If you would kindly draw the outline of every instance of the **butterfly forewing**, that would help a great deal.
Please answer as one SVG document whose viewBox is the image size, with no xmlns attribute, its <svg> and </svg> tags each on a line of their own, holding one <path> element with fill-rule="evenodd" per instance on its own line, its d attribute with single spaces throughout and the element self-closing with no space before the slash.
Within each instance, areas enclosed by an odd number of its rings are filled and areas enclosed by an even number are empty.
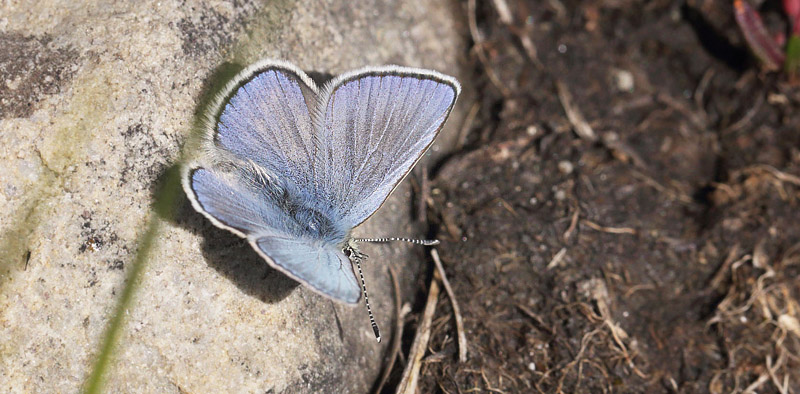
<svg viewBox="0 0 800 394">
<path fill-rule="evenodd" d="M 219 115 L 213 139 L 217 144 L 241 160 L 254 162 L 270 173 L 296 185 L 301 189 L 309 188 L 310 172 L 309 163 L 316 149 L 315 134 L 307 102 L 315 102 L 316 88 L 305 75 L 286 67 L 272 66 L 255 72 L 239 86 L 235 86 L 229 99 Z"/>
<path fill-rule="evenodd" d="M 339 78 L 323 91 L 317 113 L 322 119 L 314 119 L 321 140 L 314 167 L 320 202 L 333 204 L 332 209 L 341 215 L 341 220 L 353 227 L 364 221 L 376 211 L 434 140 L 451 110 L 459 91 L 457 81 L 436 73 L 396 67 L 382 69 L 369 69 L 363 72 Z"/>
</svg>

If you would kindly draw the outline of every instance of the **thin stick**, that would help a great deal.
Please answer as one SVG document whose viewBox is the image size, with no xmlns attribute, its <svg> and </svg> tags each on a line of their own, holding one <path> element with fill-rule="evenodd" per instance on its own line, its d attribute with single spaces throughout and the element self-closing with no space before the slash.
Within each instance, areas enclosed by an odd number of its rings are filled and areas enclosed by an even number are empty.
<svg viewBox="0 0 800 394">
<path fill-rule="evenodd" d="M 708 68 L 703 75 L 695 91 L 694 97 L 696 106 L 702 109 L 704 106 L 704 98 L 706 90 L 708 87 L 715 74 L 714 68 Z"/>
<path fill-rule="evenodd" d="M 511 95 L 509 88 L 504 84 L 491 66 L 491 65 L 483 47 L 484 41 L 477 26 L 476 7 L 476 0 L 468 0 L 468 24 L 470 33 L 474 43 L 474 47 L 479 60 L 483 65 L 489 79 L 501 93 L 505 98 Z"/>
<path fill-rule="evenodd" d="M 476 101 L 471 107 L 465 118 L 461 128 L 458 134 L 456 151 L 462 149 L 466 143 L 467 134 L 470 130 L 480 109 L 480 103 Z"/>
<path fill-rule="evenodd" d="M 583 220 L 580 222 L 595 230 L 608 233 L 615 234 L 625 234 L 636 235 L 637 231 L 635 229 L 626 227 L 611 227 L 603 226 L 589 220 Z"/>
<path fill-rule="evenodd" d="M 794 184 L 800 186 L 800 177 L 792 174 L 780 171 L 774 167 L 764 164 L 758 164 L 746 168 L 741 171 L 744 172 L 752 172 L 758 170 L 762 170 L 768 172 L 780 181 Z"/>
<path fill-rule="evenodd" d="M 715 289 L 719 287 L 728 275 L 731 265 L 736 261 L 739 256 L 739 249 L 740 247 L 738 243 L 735 243 L 729 251 L 727 256 L 715 274 L 714 274 L 709 282 L 709 288 Z"/>
<path fill-rule="evenodd" d="M 572 125 L 575 132 L 580 138 L 593 142 L 599 140 L 593 129 L 586 120 L 580 110 L 574 105 L 572 96 L 565 84 L 560 81 L 556 80 L 555 84 L 557 89 L 557 93 L 560 101 L 569 121 Z"/>
<path fill-rule="evenodd" d="M 430 197 L 430 186 L 429 175 L 427 167 L 423 166 L 422 165 L 421 172 L 420 190 L 417 214 L 417 221 L 421 223 L 426 223 L 427 214 L 427 203 Z"/>
<path fill-rule="evenodd" d="M 750 124 L 750 123 L 755 116 L 761 109 L 764 103 L 765 99 L 765 94 L 759 94 L 756 98 L 755 102 L 742 118 L 740 119 L 723 131 L 723 134 L 726 134 L 736 132 Z"/>
<path fill-rule="evenodd" d="M 560 265 L 564 258 L 567 252 L 567 248 L 563 248 L 556 253 L 546 267 L 547 270 L 551 269 Z"/>
<path fill-rule="evenodd" d="M 646 184 L 654 188 L 683 203 L 688 204 L 693 204 L 694 200 L 684 192 L 673 188 L 667 187 L 662 185 L 652 178 L 645 174 L 636 170 L 632 170 L 631 174 L 635 177 L 642 180 Z"/>
<path fill-rule="evenodd" d="M 390 376 L 401 348 L 401 341 L 403 333 L 404 320 L 404 316 L 402 312 L 402 298 L 396 274 L 391 265 L 388 266 L 394 291 L 395 305 L 395 329 L 392 338 L 391 348 L 380 380 L 374 393 L 381 393 L 383 388 Z"/>
<path fill-rule="evenodd" d="M 756 393 L 756 390 L 765 383 L 769 380 L 769 375 L 766 373 L 762 372 L 759 376 L 754 382 L 744 389 L 743 393 L 745 394 L 749 394 Z"/>
<path fill-rule="evenodd" d="M 442 264 L 438 253 L 436 249 L 432 249 L 431 254 L 438 272 L 441 278 L 441 280 L 451 302 L 455 319 L 457 332 L 459 355 L 459 361 L 463 363 L 467 361 L 467 342 L 464 328 L 463 327 L 463 321 L 459 306 L 454 293 L 446 276 L 444 268 Z"/>
<path fill-rule="evenodd" d="M 508 5 L 505 0 L 493 0 L 493 3 L 498 14 L 500 20 L 504 25 L 509 25 L 513 23 L 513 16 Z"/>
<path fill-rule="evenodd" d="M 409 356 L 409 362 L 406 366 L 396 393 L 409 394 L 416 394 L 418 381 L 418 377 L 421 366 L 421 361 L 427 348 L 430 337 L 432 321 L 440 291 L 438 281 L 432 278 L 430 283 L 428 297 L 422 319 L 415 335 L 415 338 L 412 344 Z"/>
<path fill-rule="evenodd" d="M 564 242 L 569 242 L 570 238 L 577 226 L 580 212 L 580 207 L 575 203 L 575 209 L 568 229 L 564 232 L 563 236 Z"/>
</svg>

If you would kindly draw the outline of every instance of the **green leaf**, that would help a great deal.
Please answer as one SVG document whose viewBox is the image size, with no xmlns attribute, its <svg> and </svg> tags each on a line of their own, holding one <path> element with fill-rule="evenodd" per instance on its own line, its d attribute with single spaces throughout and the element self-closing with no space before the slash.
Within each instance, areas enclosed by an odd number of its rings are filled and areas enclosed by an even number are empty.
<svg viewBox="0 0 800 394">
<path fill-rule="evenodd" d="M 800 36 L 793 34 L 788 41 L 786 49 L 786 57 L 784 65 L 784 68 L 786 72 L 792 80 L 796 80 L 797 76 L 800 71 Z"/>
</svg>

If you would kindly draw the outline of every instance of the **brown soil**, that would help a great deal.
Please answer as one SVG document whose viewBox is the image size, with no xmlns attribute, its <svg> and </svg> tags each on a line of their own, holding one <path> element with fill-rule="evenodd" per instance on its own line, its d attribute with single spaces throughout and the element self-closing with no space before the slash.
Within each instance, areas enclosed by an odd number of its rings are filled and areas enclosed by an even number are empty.
<svg viewBox="0 0 800 394">
<path fill-rule="evenodd" d="M 464 126 L 464 148 L 433 170 L 430 199 L 442 245 L 438 248 L 463 315 L 469 353 L 467 363 L 458 363 L 455 324 L 449 299 L 442 291 L 433 321 L 428 351 L 422 363 L 420 392 L 679 393 L 800 393 L 800 210 L 800 111 L 800 90 L 779 74 L 763 74 L 744 48 L 728 1 L 551 0 L 543 1 L 492 0 L 464 3 L 464 14 L 474 45 L 470 53 L 476 73 L 477 100 L 466 104 L 471 113 Z M 762 7 L 769 21 L 782 21 L 777 0 Z M 412 333 L 421 316 L 415 314 L 405 328 Z M 507 4 L 509 15 L 497 11 Z"/>
</svg>

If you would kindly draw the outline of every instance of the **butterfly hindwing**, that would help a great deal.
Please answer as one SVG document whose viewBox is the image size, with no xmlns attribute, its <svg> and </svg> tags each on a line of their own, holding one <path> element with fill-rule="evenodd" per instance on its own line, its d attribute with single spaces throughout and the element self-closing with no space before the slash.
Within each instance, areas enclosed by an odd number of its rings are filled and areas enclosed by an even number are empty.
<svg viewBox="0 0 800 394">
<path fill-rule="evenodd" d="M 234 232 L 243 237 L 270 229 L 281 230 L 283 226 L 282 222 L 287 220 L 286 215 L 274 200 L 267 198 L 266 189 L 259 189 L 255 182 L 247 182 L 248 172 L 241 170 L 237 170 L 233 173 L 226 173 L 219 170 L 210 170 L 203 167 L 191 169 L 184 181 L 186 190 L 196 209 L 214 221 L 217 226 L 222 227 Z"/>
<path fill-rule="evenodd" d="M 193 169 L 187 178 L 188 188 L 191 192 L 193 204 L 217 225 L 247 238 L 251 244 L 268 263 L 293 278 L 308 285 L 321 294 L 344 302 L 353 303 L 358 301 L 360 293 L 350 262 L 336 242 L 321 234 L 302 227 L 300 221 L 289 213 L 282 198 L 283 194 L 279 186 L 266 182 L 247 168 L 235 168 L 227 172 L 202 168 Z M 315 220 L 314 216 L 305 215 L 306 220 Z"/>
<path fill-rule="evenodd" d="M 251 240 L 251 244 L 263 255 L 277 263 L 283 272 L 296 279 L 310 286 L 319 293 L 335 299 L 350 303 L 357 303 L 360 297 L 360 290 L 349 259 L 339 248 L 332 244 L 322 242 L 313 239 L 274 235 Z"/>
</svg>

